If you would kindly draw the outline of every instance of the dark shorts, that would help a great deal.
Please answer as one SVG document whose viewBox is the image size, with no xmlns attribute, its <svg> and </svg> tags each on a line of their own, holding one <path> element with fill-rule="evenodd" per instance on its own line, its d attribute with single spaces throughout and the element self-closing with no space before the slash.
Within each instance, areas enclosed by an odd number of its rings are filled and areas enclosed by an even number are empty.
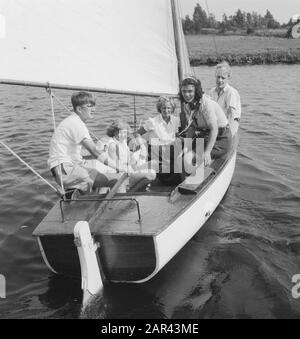
<svg viewBox="0 0 300 339">
<path fill-rule="evenodd" d="M 218 135 L 214 146 L 211 152 L 211 157 L 214 159 L 219 158 L 227 154 L 231 148 L 232 144 L 232 134 L 229 125 L 223 128 L 219 128 Z M 207 130 L 203 130 L 205 131 L 197 131 L 197 138 L 203 138 L 204 140 L 204 147 L 206 147 L 208 140 L 209 135 L 209 131 Z"/>
<path fill-rule="evenodd" d="M 232 146 L 232 135 L 231 130 L 229 126 L 227 126 L 227 127 L 219 129 L 218 138 L 217 136 L 216 142 L 211 152 L 212 158 L 218 158 L 223 156 L 227 154 L 230 150 Z"/>
<path fill-rule="evenodd" d="M 158 173 L 177 173 L 174 166 L 174 162 L 177 161 L 178 156 L 182 153 L 184 146 L 183 140 L 177 138 L 174 142 L 166 145 L 148 145 L 148 161 L 152 161 L 154 160 L 159 164 L 159 168 Z"/>
<path fill-rule="evenodd" d="M 157 176 L 160 181 L 161 182 L 167 185 L 178 185 L 182 181 L 180 173 L 175 171 L 174 161 L 178 158 L 178 153 L 181 149 L 181 147 L 177 148 L 178 146 L 178 141 L 172 144 L 166 145 L 148 145 L 148 160 L 155 161 L 158 163 L 158 167 Z"/>
</svg>

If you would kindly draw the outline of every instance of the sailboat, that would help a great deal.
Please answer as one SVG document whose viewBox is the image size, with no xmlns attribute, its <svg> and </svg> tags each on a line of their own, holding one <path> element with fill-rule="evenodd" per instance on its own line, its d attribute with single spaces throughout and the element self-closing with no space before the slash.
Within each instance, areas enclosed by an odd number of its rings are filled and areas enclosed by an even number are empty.
<svg viewBox="0 0 300 339">
<path fill-rule="evenodd" d="M 182 28 L 178 0 L 42 0 L 1 0 L 0 13 L 6 20 L 0 41 L 1 51 L 0 83 L 56 89 L 82 90 L 120 95 L 155 97 L 162 95 L 177 96 L 179 84 L 186 74 L 191 74 L 188 54 Z M 37 240 L 45 263 L 55 273 L 82 279 L 82 288 L 86 294 L 93 295 L 101 288 L 103 279 L 113 282 L 143 283 L 155 276 L 176 254 L 208 220 L 224 196 L 229 186 L 234 172 L 236 160 L 236 142 L 235 145 L 225 158 L 215 160 L 198 181 L 170 185 L 158 182 L 145 191 L 137 192 L 118 193 L 118 187 L 114 187 L 108 194 L 86 194 L 72 200 L 60 199 L 36 228 L 33 233 Z"/>
</svg>

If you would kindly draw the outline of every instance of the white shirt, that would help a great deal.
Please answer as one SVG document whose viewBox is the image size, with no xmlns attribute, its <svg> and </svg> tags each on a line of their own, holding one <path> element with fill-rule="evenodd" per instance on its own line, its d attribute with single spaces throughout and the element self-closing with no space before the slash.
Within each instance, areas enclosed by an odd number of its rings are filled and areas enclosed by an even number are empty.
<svg viewBox="0 0 300 339">
<path fill-rule="evenodd" d="M 213 100 L 217 102 L 221 107 L 229 120 L 233 120 L 235 118 L 240 118 L 241 116 L 241 105 L 240 96 L 237 90 L 228 84 L 226 84 L 226 85 L 219 95 L 216 87 L 215 87 L 210 90 L 209 94 Z M 228 115 L 228 110 L 230 107 L 233 108 L 234 116 L 230 117 Z"/>
<path fill-rule="evenodd" d="M 81 143 L 84 139 L 91 139 L 89 132 L 85 124 L 81 119 L 76 113 L 72 113 L 69 117 L 66 118 L 60 123 L 52 137 L 50 144 L 50 147 L 48 163 L 50 169 L 62 163 L 73 163 L 71 164 L 81 163 L 83 159 L 81 153 L 82 146 Z"/>
<path fill-rule="evenodd" d="M 150 118 L 144 123 L 143 127 L 149 134 L 149 140 L 152 145 L 157 144 L 164 145 L 169 144 L 175 141 L 175 135 L 178 131 L 179 125 L 180 127 L 180 122 L 179 118 L 173 115 L 170 116 L 170 121 L 167 123 L 162 117 L 159 113 L 157 116 Z"/>
<path fill-rule="evenodd" d="M 107 147 L 107 151 L 109 150 L 109 146 L 112 144 L 115 144 L 117 148 L 116 151 L 115 157 L 123 166 L 128 164 L 128 163 L 130 159 L 130 150 L 128 146 L 126 141 L 123 141 L 121 142 L 113 138 L 109 138 L 107 142 L 106 143 Z"/>
</svg>

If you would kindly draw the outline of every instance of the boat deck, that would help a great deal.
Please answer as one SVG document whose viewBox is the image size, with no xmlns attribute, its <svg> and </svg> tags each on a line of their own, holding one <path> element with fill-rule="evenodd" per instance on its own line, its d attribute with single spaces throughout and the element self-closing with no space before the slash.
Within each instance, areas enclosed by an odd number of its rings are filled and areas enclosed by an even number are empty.
<svg viewBox="0 0 300 339">
<path fill-rule="evenodd" d="M 78 221 L 89 221 L 91 232 L 95 235 L 126 235 L 153 236 L 158 234 L 166 228 L 192 201 L 198 197 L 200 192 L 210 185 L 211 181 L 221 172 L 222 168 L 233 154 L 233 151 L 225 159 L 219 159 L 214 162 L 213 167 L 214 171 L 209 174 L 197 189 L 196 194 L 182 194 L 175 190 L 173 195 L 171 192 L 174 187 L 160 187 L 159 192 L 157 187 L 153 187 L 153 191 L 145 192 L 118 194 L 114 196 L 115 201 L 110 201 L 99 217 L 95 218 L 96 213 L 103 202 L 98 199 L 105 199 L 105 195 L 84 195 L 78 199 L 79 201 L 63 202 L 62 206 L 64 218 L 64 223 L 62 220 L 62 215 L 59 200 L 33 232 L 33 236 L 58 235 L 68 235 L 73 234 L 74 227 Z M 141 220 L 139 221 L 137 202 L 139 206 L 141 216 Z"/>
<path fill-rule="evenodd" d="M 192 195 L 181 196 L 180 200 L 175 198 L 171 201 L 169 195 L 149 193 L 145 192 L 144 194 L 127 195 L 121 194 L 115 196 L 116 201 L 111 201 L 106 208 L 100 217 L 90 224 L 92 234 L 105 235 L 153 235 L 158 233 L 171 222 L 170 221 L 196 196 Z M 72 234 L 76 223 L 83 220 L 90 221 L 102 202 L 97 201 L 84 201 L 89 197 L 85 196 L 79 201 L 75 201 L 68 203 L 63 203 L 64 222 L 62 222 L 62 216 L 59 204 L 58 202 L 34 231 L 33 235 L 41 236 L 45 235 Z M 139 221 L 137 206 L 135 200 L 120 200 L 123 199 L 134 199 L 138 202 L 141 216 L 141 220 Z M 97 198 L 104 198 L 104 196 L 100 196 Z"/>
</svg>

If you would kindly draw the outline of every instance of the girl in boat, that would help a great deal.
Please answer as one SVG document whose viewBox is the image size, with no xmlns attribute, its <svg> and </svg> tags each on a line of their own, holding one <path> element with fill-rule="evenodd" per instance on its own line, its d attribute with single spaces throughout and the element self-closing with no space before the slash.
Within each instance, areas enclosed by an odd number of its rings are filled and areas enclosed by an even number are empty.
<svg viewBox="0 0 300 339">
<path fill-rule="evenodd" d="M 156 106 L 158 114 L 153 117 L 148 118 L 143 125 L 137 132 L 140 135 L 144 135 L 147 139 L 150 145 L 167 145 L 172 144 L 175 140 L 178 130 L 180 122 L 178 117 L 174 115 L 176 105 L 173 98 L 165 96 L 161 96 L 158 100 Z"/>
<path fill-rule="evenodd" d="M 203 92 L 200 80 L 194 77 L 187 77 L 181 82 L 179 95 L 183 110 L 180 114 L 181 127 L 180 128 L 180 134 L 187 138 L 195 139 L 196 137 L 204 139 L 204 149 L 203 158 L 205 166 L 209 166 L 213 159 L 219 158 L 225 155 L 230 149 L 232 142 L 232 135 L 229 127 L 228 120 L 220 105 Z"/>
<path fill-rule="evenodd" d="M 127 171 L 129 174 L 129 188 L 132 190 L 136 190 L 139 188 L 144 187 L 149 183 L 156 179 L 156 171 L 151 167 L 151 163 L 147 163 L 147 150 L 144 150 L 145 146 L 141 145 L 140 149 L 136 153 L 131 152 L 128 146 L 128 135 L 130 131 L 129 125 L 121 120 L 118 121 L 114 121 L 107 129 L 107 135 L 109 139 L 106 144 L 107 148 L 108 157 L 114 162 L 118 163 L 122 168 L 127 167 Z"/>
</svg>

